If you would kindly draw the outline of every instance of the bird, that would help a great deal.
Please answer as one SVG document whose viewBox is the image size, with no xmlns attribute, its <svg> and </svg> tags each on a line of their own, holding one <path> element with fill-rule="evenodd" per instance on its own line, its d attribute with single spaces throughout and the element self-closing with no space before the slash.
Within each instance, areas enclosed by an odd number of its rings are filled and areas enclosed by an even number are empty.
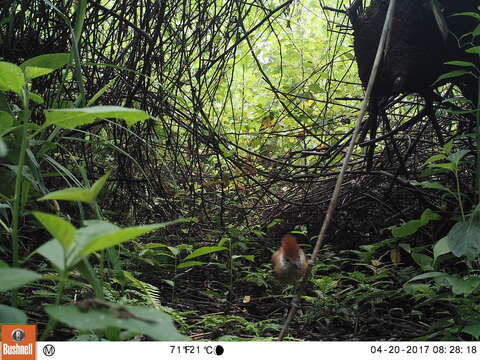
<svg viewBox="0 0 480 360">
<path fill-rule="evenodd" d="M 285 234 L 281 240 L 281 246 L 272 256 L 271 260 L 274 274 L 279 281 L 284 284 L 294 284 L 303 277 L 307 269 L 308 265 L 306 257 L 303 251 L 299 246 L 295 237 L 290 234 Z"/>
</svg>

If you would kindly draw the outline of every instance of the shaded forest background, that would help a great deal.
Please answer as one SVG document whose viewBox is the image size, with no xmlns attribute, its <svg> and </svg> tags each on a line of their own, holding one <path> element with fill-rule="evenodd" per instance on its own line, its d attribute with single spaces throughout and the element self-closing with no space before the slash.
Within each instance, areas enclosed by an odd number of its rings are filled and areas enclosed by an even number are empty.
<svg viewBox="0 0 480 360">
<path fill-rule="evenodd" d="M 37 322 L 43 338 L 59 340 L 202 339 L 231 340 L 272 340 L 278 335 L 294 289 L 281 287 L 271 275 L 270 257 L 283 233 L 294 232 L 307 254 L 314 246 L 364 94 L 353 49 L 354 35 L 345 0 L 265 1 L 243 2 L 234 0 L 132 1 L 47 1 L 19 0 L 0 3 L 0 138 L 0 304 L 0 322 Z M 290 328 L 290 339 L 321 340 L 477 340 L 480 335 L 479 278 L 480 228 L 478 224 L 478 120 L 476 94 L 465 92 L 464 83 L 477 85 L 478 4 L 473 0 L 470 12 L 461 16 L 472 27 L 459 36 L 459 53 L 473 57 L 455 58 L 438 83 L 428 82 L 431 98 L 418 89 L 400 88 L 397 94 L 377 89 L 378 108 L 372 106 L 344 182 L 338 207 L 299 313 Z M 371 132 L 373 118 L 378 119 L 378 130 Z M 432 43 L 438 44 L 439 33 L 432 33 Z M 104 324 L 96 321 L 100 313 L 106 316 Z M 378 0 L 373 6 L 385 6 L 388 2 Z M 413 56 L 421 64 L 422 52 Z"/>
</svg>

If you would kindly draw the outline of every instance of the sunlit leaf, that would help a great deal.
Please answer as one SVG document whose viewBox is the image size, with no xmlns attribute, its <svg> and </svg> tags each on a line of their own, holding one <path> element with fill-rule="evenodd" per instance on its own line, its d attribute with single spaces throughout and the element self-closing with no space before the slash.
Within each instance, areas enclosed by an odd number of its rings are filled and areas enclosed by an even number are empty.
<svg viewBox="0 0 480 360">
<path fill-rule="evenodd" d="M 25 82 L 24 74 L 21 68 L 14 64 L 6 62 L 0 62 L 0 90 L 7 91 L 12 91 L 20 95 L 21 94 L 21 90 Z"/>
<path fill-rule="evenodd" d="M 43 126 L 56 125 L 68 129 L 72 129 L 84 125 L 90 124 L 100 118 L 113 118 L 125 120 L 128 126 L 130 126 L 138 122 L 149 118 L 148 114 L 141 110 L 119 107 L 121 106 L 96 106 L 88 108 L 60 109 L 50 109 L 45 111 L 46 120 Z"/>
<path fill-rule="evenodd" d="M 70 53 L 53 53 L 37 56 L 27 60 L 19 66 L 24 71 L 26 79 L 32 79 L 48 74 L 70 62 Z"/>
<path fill-rule="evenodd" d="M 52 236 L 58 240 L 66 251 L 73 245 L 76 232 L 76 228 L 71 224 L 62 218 L 56 215 L 39 212 L 33 212 L 33 214 L 37 219 L 49 232 Z"/>
</svg>

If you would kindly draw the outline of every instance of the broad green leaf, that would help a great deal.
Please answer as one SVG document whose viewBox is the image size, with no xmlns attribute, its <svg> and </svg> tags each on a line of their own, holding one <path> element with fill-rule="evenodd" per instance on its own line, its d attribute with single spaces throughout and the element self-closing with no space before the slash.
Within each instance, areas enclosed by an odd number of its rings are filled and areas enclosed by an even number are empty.
<svg viewBox="0 0 480 360">
<path fill-rule="evenodd" d="M 480 36 L 480 23 L 474 30 L 472 34 L 475 37 Z"/>
<path fill-rule="evenodd" d="M 480 278 L 472 277 L 466 279 L 462 279 L 454 276 L 449 276 L 447 281 L 451 284 L 452 291 L 455 295 L 459 295 L 468 296 L 477 289 L 480 285 Z"/>
<path fill-rule="evenodd" d="M 54 53 L 50 54 L 46 54 L 35 57 L 27 60 L 19 66 L 24 72 L 27 80 L 36 78 L 47 74 L 52 72 L 57 69 L 62 67 L 70 62 L 70 53 Z"/>
<path fill-rule="evenodd" d="M 48 200 L 59 200 L 76 201 L 88 203 L 94 203 L 95 199 L 90 189 L 74 187 L 70 187 L 72 188 L 68 188 L 52 192 L 38 199 L 39 201 Z"/>
<path fill-rule="evenodd" d="M 453 148 L 453 141 L 449 141 L 441 147 L 442 152 L 447 155 L 450 154 Z"/>
<path fill-rule="evenodd" d="M 92 123 L 99 118 L 115 118 L 125 120 L 128 126 L 133 125 L 138 122 L 150 118 L 148 114 L 141 110 L 119 107 L 121 106 L 95 106 L 88 108 L 60 109 L 50 109 L 45 111 L 46 120 L 43 126 L 55 125 L 67 129 L 71 129 Z"/>
<path fill-rule="evenodd" d="M 411 181 L 410 183 L 413 185 L 421 186 L 422 187 L 428 189 L 440 190 L 448 192 L 450 192 L 450 189 L 439 183 L 435 182 L 429 182 L 425 181 L 423 182 Z"/>
<path fill-rule="evenodd" d="M 101 236 L 92 240 L 80 253 L 81 256 L 86 256 L 94 252 L 106 249 L 145 234 L 152 231 L 157 230 L 161 226 L 150 225 L 148 226 L 141 226 L 122 229 L 118 231 Z"/>
<path fill-rule="evenodd" d="M 12 91 L 20 95 L 21 95 L 21 91 L 24 84 L 25 83 L 24 74 L 21 68 L 14 64 L 6 62 L 0 62 L 0 90 L 7 91 Z"/>
<path fill-rule="evenodd" d="M 411 220 L 399 226 L 392 229 L 392 235 L 396 238 L 401 238 L 409 236 L 415 233 L 420 227 L 425 225 L 429 223 L 430 221 L 435 220 L 439 220 L 440 216 L 429 209 L 426 209 L 422 214 L 420 219 L 415 220 Z"/>
<path fill-rule="evenodd" d="M 460 162 L 470 151 L 471 150 L 467 150 L 463 149 L 465 150 L 461 150 L 449 155 L 448 158 L 449 160 L 457 166 L 458 166 Z"/>
<path fill-rule="evenodd" d="M 60 270 L 65 270 L 66 266 L 65 261 L 65 253 L 64 249 L 60 243 L 57 239 L 52 239 L 39 247 L 36 252 L 44 257 Z"/>
<path fill-rule="evenodd" d="M 176 257 L 180 252 L 181 250 L 179 248 L 171 246 L 167 246 L 168 250 Z"/>
<path fill-rule="evenodd" d="M 13 126 L 14 120 L 14 119 L 10 113 L 4 111 L 0 111 L 0 133 L 8 129 Z"/>
<path fill-rule="evenodd" d="M 465 50 L 465 52 L 473 54 L 480 54 L 480 46 L 475 46 Z"/>
<path fill-rule="evenodd" d="M 475 320 L 475 321 L 467 323 L 467 325 L 463 328 L 463 332 L 470 335 L 476 340 L 478 341 L 480 338 L 480 322 L 479 320 Z"/>
<path fill-rule="evenodd" d="M 21 287 L 30 282 L 35 281 L 41 278 L 41 275 L 35 272 L 29 270 L 18 268 L 0 268 L 0 291 L 6 291 L 14 289 Z"/>
<path fill-rule="evenodd" d="M 474 63 L 465 61 L 451 61 L 444 63 L 447 65 L 461 66 L 466 67 L 476 67 L 476 65 Z"/>
<path fill-rule="evenodd" d="M 419 220 L 411 220 L 397 227 L 392 229 L 392 235 L 396 238 L 401 238 L 409 236 L 415 233 L 422 225 L 421 221 Z"/>
<path fill-rule="evenodd" d="M 37 104 L 41 104 L 40 105 L 44 104 L 44 99 L 39 95 L 35 93 L 31 92 L 29 92 L 29 96 L 30 100 Z"/>
<path fill-rule="evenodd" d="M 196 261 L 187 261 L 180 263 L 177 267 L 177 269 L 181 269 L 186 268 L 203 265 L 207 264 L 206 262 Z"/>
<path fill-rule="evenodd" d="M 28 319 L 25 313 L 22 311 L 16 308 L 0 304 L 0 324 L 11 324 L 15 323 L 18 324 L 22 324 L 27 323 Z"/>
<path fill-rule="evenodd" d="M 454 71 L 443 74 L 437 78 L 437 79 L 434 84 L 442 80 L 444 80 L 459 77 L 467 74 L 471 74 L 471 72 L 466 70 L 454 70 Z"/>
<path fill-rule="evenodd" d="M 128 330 L 135 333 L 144 334 L 155 340 L 166 340 L 170 341 L 187 340 L 185 336 L 181 335 L 175 327 L 171 318 L 161 310 L 154 309 L 150 308 L 111 304 L 110 307 L 93 308 L 86 311 L 81 311 L 76 305 L 58 306 L 45 306 L 46 312 L 55 319 L 81 331 L 89 331 L 105 329 L 109 327 L 115 327 Z"/>
<path fill-rule="evenodd" d="M 448 171 L 454 172 L 458 169 L 457 168 L 456 164 L 452 163 L 436 163 L 428 165 L 429 168 L 436 168 L 450 170 Z"/>
<path fill-rule="evenodd" d="M 434 258 L 434 262 L 436 262 L 439 257 L 446 254 L 450 253 L 451 251 L 448 244 L 448 239 L 446 236 L 442 238 L 434 245 L 433 250 Z"/>
<path fill-rule="evenodd" d="M 4 157 L 8 154 L 8 150 L 7 146 L 2 137 L 0 137 L 0 158 L 3 157 Z"/>
<path fill-rule="evenodd" d="M 84 202 L 89 204 L 95 203 L 98 194 L 103 187 L 111 172 L 107 172 L 107 173 L 97 180 L 90 189 L 86 188 L 82 188 L 74 187 L 64 189 L 52 192 L 40 198 L 39 200 L 64 200 Z"/>
<path fill-rule="evenodd" d="M 413 253 L 412 256 L 413 260 L 421 267 L 423 271 L 428 271 L 433 270 L 433 261 L 432 257 L 419 253 Z"/>
<path fill-rule="evenodd" d="M 39 212 L 33 212 L 33 214 L 37 219 L 49 232 L 52 236 L 58 240 L 66 251 L 73 245 L 76 233 L 76 228 L 71 224 L 62 218 L 56 215 Z"/>
<path fill-rule="evenodd" d="M 423 165 L 427 165 L 428 164 L 436 161 L 445 159 L 446 157 L 446 155 L 442 154 L 437 154 L 430 157 L 430 158 L 425 161 Z"/>
<path fill-rule="evenodd" d="M 189 219 L 178 219 L 172 221 L 156 224 L 133 227 L 122 229 L 96 237 L 86 244 L 80 252 L 80 256 L 86 256 L 94 252 L 108 248 L 122 243 L 126 241 L 130 240 L 147 233 L 167 226 L 184 222 L 191 220 Z"/>
<path fill-rule="evenodd" d="M 227 250 L 225 247 L 215 246 L 207 246 L 197 249 L 183 259 L 183 260 L 187 260 L 191 259 L 207 254 L 220 251 Z"/>
<path fill-rule="evenodd" d="M 405 283 L 407 283 L 420 280 L 431 279 L 439 278 L 444 277 L 448 277 L 449 275 L 445 273 L 441 272 L 429 272 L 427 273 L 421 274 L 412 278 Z"/>
<path fill-rule="evenodd" d="M 91 188 L 92 196 L 93 194 L 95 201 L 100 191 L 104 186 L 106 182 L 110 175 L 110 171 L 108 171 L 94 183 Z"/>
<path fill-rule="evenodd" d="M 477 257 L 480 253 L 480 227 L 479 227 L 473 223 L 463 222 L 458 222 L 452 227 L 447 236 L 448 238 L 448 243 L 449 247 L 454 255 L 458 257 L 466 256 L 469 258 L 473 258 Z"/>
<path fill-rule="evenodd" d="M 429 209 L 426 209 L 422 214 L 420 220 L 423 226 L 429 223 L 430 221 L 439 220 L 441 219 L 441 216 L 438 214 Z"/>
</svg>

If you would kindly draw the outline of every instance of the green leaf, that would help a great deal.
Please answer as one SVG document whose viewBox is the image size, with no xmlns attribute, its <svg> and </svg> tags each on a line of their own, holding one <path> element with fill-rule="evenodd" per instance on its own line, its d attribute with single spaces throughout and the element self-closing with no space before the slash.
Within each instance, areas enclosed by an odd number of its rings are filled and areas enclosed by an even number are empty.
<svg viewBox="0 0 480 360">
<path fill-rule="evenodd" d="M 480 20 L 480 14 L 475 12 L 459 12 L 461 13 L 456 13 L 451 16 L 467 16 L 472 17 L 478 20 Z"/>
<path fill-rule="evenodd" d="M 437 154 L 432 156 L 424 162 L 424 165 L 426 165 L 428 164 L 436 161 L 445 159 L 447 157 L 443 154 Z"/>
<path fill-rule="evenodd" d="M 0 90 L 7 91 L 12 91 L 20 95 L 21 95 L 23 85 L 25 84 L 24 74 L 20 67 L 14 64 L 6 62 L 0 62 Z"/>
<path fill-rule="evenodd" d="M 72 188 L 68 188 L 52 192 L 38 199 L 39 201 L 48 200 L 59 200 L 76 201 L 83 202 L 92 204 L 96 201 L 90 189 L 86 188 L 70 187 Z"/>
<path fill-rule="evenodd" d="M 464 222 L 458 222 L 452 227 L 447 236 L 448 238 L 448 243 L 449 247 L 454 255 L 458 257 L 466 256 L 471 259 L 477 257 L 480 253 L 480 227 L 472 223 Z"/>
<path fill-rule="evenodd" d="M 27 60 L 19 66 L 24 72 L 27 80 L 32 79 L 48 74 L 65 65 L 70 62 L 70 53 L 53 53 L 37 56 Z"/>
<path fill-rule="evenodd" d="M 422 225 L 420 220 L 411 220 L 399 226 L 392 229 L 392 235 L 396 238 L 401 238 L 409 236 L 415 233 Z"/>
<path fill-rule="evenodd" d="M 476 54 L 480 54 L 480 46 L 476 46 L 465 50 L 466 53 Z"/>
<path fill-rule="evenodd" d="M 95 203 L 98 194 L 103 187 L 111 172 L 107 172 L 107 173 L 97 180 L 90 189 L 86 188 L 82 188 L 74 187 L 64 189 L 52 192 L 42 197 L 37 200 L 61 200 L 76 201 L 83 202 L 91 204 Z"/>
<path fill-rule="evenodd" d="M 429 223 L 430 221 L 435 220 L 439 220 L 440 216 L 429 209 L 426 209 L 418 220 L 411 220 L 399 226 L 392 229 L 392 235 L 396 238 L 401 238 L 409 236 L 415 233 L 420 227 L 425 225 Z"/>
<path fill-rule="evenodd" d="M 441 216 L 438 214 L 429 209 L 426 209 L 422 214 L 420 218 L 421 223 L 424 225 L 428 224 L 430 221 L 439 220 L 441 219 Z"/>
<path fill-rule="evenodd" d="M 470 151 L 471 150 L 461 150 L 447 156 L 449 157 L 447 158 L 458 167 L 458 166 L 460 162 Z"/>
<path fill-rule="evenodd" d="M 71 129 L 92 123 L 99 118 L 115 118 L 125 120 L 128 126 L 133 125 L 138 122 L 150 118 L 148 114 L 141 110 L 125 108 L 118 106 L 95 106 L 88 108 L 62 109 L 50 109 L 45 111 L 46 120 L 43 126 L 56 125 L 62 128 Z"/>
<path fill-rule="evenodd" d="M 32 271 L 19 268 L 0 268 L 0 291 L 6 291 L 14 289 L 21 287 L 30 282 L 35 281 L 41 278 L 41 275 L 37 273 Z"/>
<path fill-rule="evenodd" d="M 100 191 L 104 186 L 106 182 L 110 175 L 110 171 L 108 171 L 94 183 L 91 188 L 91 191 L 95 201 Z"/>
<path fill-rule="evenodd" d="M 432 257 L 419 253 L 413 253 L 412 256 L 413 260 L 423 269 L 421 270 L 428 271 L 433 270 L 433 261 Z"/>
<path fill-rule="evenodd" d="M 443 74 L 437 78 L 437 79 L 434 83 L 434 84 L 439 82 L 443 80 L 459 77 L 467 74 L 471 74 L 471 72 L 466 70 L 454 70 L 454 71 Z"/>
<path fill-rule="evenodd" d="M 476 65 L 474 63 L 465 61 L 448 61 L 450 62 L 445 62 L 446 65 L 462 66 L 465 67 L 476 67 Z"/>
<path fill-rule="evenodd" d="M 41 104 L 40 105 L 44 104 L 44 99 L 39 95 L 35 93 L 31 92 L 29 92 L 29 96 L 30 100 L 37 104 Z"/>
<path fill-rule="evenodd" d="M 60 243 L 57 239 L 52 239 L 39 247 L 35 252 L 41 255 L 51 262 L 55 266 L 62 271 L 66 269 L 65 258 L 65 253 L 64 249 Z"/>
<path fill-rule="evenodd" d="M 449 171 L 454 172 L 458 169 L 457 168 L 456 164 L 452 163 L 436 163 L 428 165 L 429 168 L 433 168 L 444 169 Z"/>
<path fill-rule="evenodd" d="M 140 236 L 152 231 L 156 230 L 162 226 L 156 225 L 150 225 L 144 226 L 133 227 L 122 229 L 118 231 L 101 236 L 92 240 L 80 253 L 81 256 L 86 256 L 94 252 L 106 249 L 122 243 Z"/>
<path fill-rule="evenodd" d="M 22 324 L 27 323 L 28 319 L 25 313 L 22 311 L 16 308 L 0 304 L 0 324 L 11 324 L 15 323 L 18 324 Z"/>
<path fill-rule="evenodd" d="M 192 219 L 178 219 L 171 221 L 157 224 L 140 226 L 121 229 L 94 237 L 93 235 L 89 242 L 85 244 L 85 245 L 80 252 L 80 256 L 86 256 L 94 252 L 108 248 L 122 243 L 152 231 L 175 224 L 189 221 Z M 95 228 L 99 225 L 91 225 L 89 231 L 93 234 L 95 234 Z"/>
<path fill-rule="evenodd" d="M 52 236 L 58 240 L 66 251 L 73 245 L 76 233 L 76 228 L 71 224 L 62 218 L 58 216 L 41 212 L 33 212 L 33 214 L 36 218 L 49 232 Z"/>
<path fill-rule="evenodd" d="M 429 272 L 427 273 L 421 274 L 412 278 L 405 283 L 405 284 L 411 282 L 421 280 L 430 279 L 434 279 L 444 277 L 448 277 L 449 275 L 443 272 Z"/>
<path fill-rule="evenodd" d="M 470 335 L 476 340 L 478 341 L 480 338 L 480 321 L 476 320 L 472 322 L 470 322 L 463 328 L 463 332 Z"/>
<path fill-rule="evenodd" d="M 435 182 L 429 182 L 425 181 L 423 182 L 411 181 L 410 183 L 413 185 L 421 186 L 421 187 L 429 189 L 440 190 L 448 192 L 450 192 L 450 189 L 439 183 Z"/>
<path fill-rule="evenodd" d="M 451 284 L 452 291 L 455 295 L 459 295 L 468 296 L 477 289 L 480 285 L 480 279 L 475 277 L 471 277 L 466 279 L 462 279 L 454 276 L 449 276 L 447 281 Z"/>
<path fill-rule="evenodd" d="M 207 264 L 206 262 L 196 261 L 187 261 L 180 263 L 177 267 L 177 269 L 181 269 L 186 268 L 203 265 Z"/>
<path fill-rule="evenodd" d="M 4 157 L 8 154 L 8 150 L 7 146 L 2 137 L 0 137 L 0 158 L 3 157 Z"/>
<path fill-rule="evenodd" d="M 187 260 L 191 259 L 207 254 L 220 251 L 227 250 L 227 248 L 218 246 L 206 246 L 201 248 L 197 249 L 183 259 L 183 260 Z"/>
<path fill-rule="evenodd" d="M 472 34 L 475 38 L 476 37 L 480 35 L 480 23 L 474 30 Z"/>
<path fill-rule="evenodd" d="M 13 116 L 9 113 L 4 111 L 0 111 L 0 133 L 1 133 L 13 126 L 14 120 Z"/>
<path fill-rule="evenodd" d="M 449 141 L 441 147 L 442 152 L 446 155 L 447 155 L 452 152 L 453 146 L 453 141 Z"/>
<path fill-rule="evenodd" d="M 185 336 L 181 335 L 175 327 L 171 318 L 161 310 L 149 308 L 124 305 L 120 306 L 111 303 L 111 307 L 92 308 L 87 311 L 81 311 L 76 305 L 58 306 L 45 306 L 46 312 L 55 319 L 81 331 L 89 331 L 105 329 L 109 327 L 115 327 L 128 330 L 135 333 L 144 334 L 155 340 L 171 341 L 188 340 Z"/>
<path fill-rule="evenodd" d="M 448 244 L 448 238 L 445 236 L 437 242 L 434 246 L 433 250 L 434 258 L 434 262 L 436 262 L 439 257 L 446 254 L 450 253 L 451 251 Z"/>
</svg>

